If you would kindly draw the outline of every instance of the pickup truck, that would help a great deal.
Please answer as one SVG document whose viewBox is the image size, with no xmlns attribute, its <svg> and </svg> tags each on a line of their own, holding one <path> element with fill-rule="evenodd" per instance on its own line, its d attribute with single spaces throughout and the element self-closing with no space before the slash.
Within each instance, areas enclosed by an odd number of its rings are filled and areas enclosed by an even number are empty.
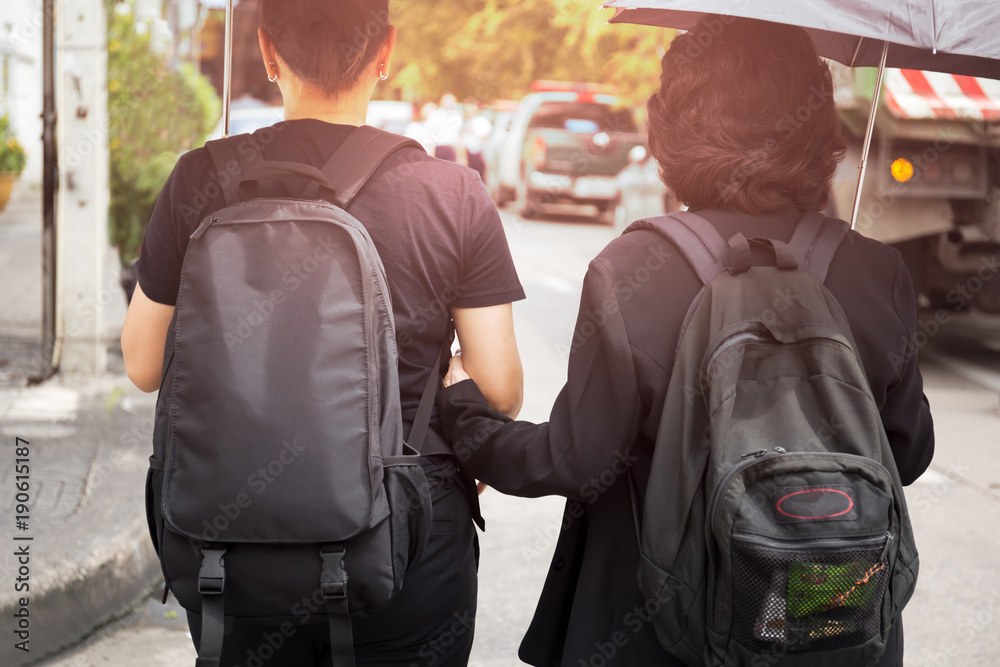
<svg viewBox="0 0 1000 667">
<path fill-rule="evenodd" d="M 537 92 L 526 95 L 518 105 L 499 155 L 492 193 L 497 204 L 502 205 L 513 199 L 516 212 L 527 218 L 537 217 L 546 205 L 560 203 L 594 206 L 603 221 L 612 224 L 615 204 L 619 197 L 616 177 L 629 163 L 629 153 L 632 147 L 646 143 L 636 126 L 631 110 L 616 96 L 602 92 L 594 92 L 594 87 L 586 84 L 561 84 L 566 89 Z"/>
</svg>

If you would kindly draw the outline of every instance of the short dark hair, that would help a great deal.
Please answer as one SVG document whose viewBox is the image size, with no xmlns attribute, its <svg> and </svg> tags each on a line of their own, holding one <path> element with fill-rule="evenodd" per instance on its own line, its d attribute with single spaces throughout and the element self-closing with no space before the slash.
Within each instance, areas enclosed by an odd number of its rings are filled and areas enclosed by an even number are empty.
<svg viewBox="0 0 1000 667">
<path fill-rule="evenodd" d="M 756 20 L 708 15 L 691 30 L 676 37 L 661 62 L 661 88 L 647 101 L 649 147 L 659 166 L 660 177 L 678 199 L 690 207 L 731 206 L 748 213 L 772 212 L 791 206 L 807 211 L 824 208 L 837 163 L 842 159 L 847 145 L 835 110 L 830 68 L 818 57 L 808 34 L 800 28 Z"/>
<path fill-rule="evenodd" d="M 358 81 L 363 70 L 375 59 L 390 26 L 388 0 L 260 0 L 259 21 L 273 43 L 277 52 L 299 78 L 322 89 L 326 94 L 332 96 L 349 88 Z"/>
</svg>

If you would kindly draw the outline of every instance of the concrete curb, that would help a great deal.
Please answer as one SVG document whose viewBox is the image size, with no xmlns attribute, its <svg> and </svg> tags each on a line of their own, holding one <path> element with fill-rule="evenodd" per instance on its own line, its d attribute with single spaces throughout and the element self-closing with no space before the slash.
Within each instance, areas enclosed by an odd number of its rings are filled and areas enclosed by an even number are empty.
<svg viewBox="0 0 1000 667">
<path fill-rule="evenodd" d="M 122 376 L 111 375 L 98 378 L 59 378 L 49 381 L 80 393 L 80 409 L 72 427 L 55 430 L 52 423 L 33 424 L 23 420 L 13 425 L 2 423 L 4 444 L 13 439 L 12 429 L 32 442 L 32 448 L 56 450 L 56 456 L 32 465 L 32 483 L 41 495 L 46 484 L 64 484 L 64 488 L 77 488 L 63 482 L 71 455 L 89 454 L 79 466 L 82 492 L 74 511 L 50 523 L 30 541 L 14 541 L 13 525 L 3 525 L 4 551 L 13 554 L 17 546 L 28 545 L 30 552 L 30 591 L 16 594 L 13 584 L 19 565 L 9 554 L 1 565 L 4 583 L 0 591 L 0 610 L 6 631 L 0 649 L 0 664 L 15 667 L 32 664 L 82 639 L 103 624 L 133 607 L 160 579 L 159 563 L 149 538 L 144 509 L 144 488 L 153 416 L 153 398 L 139 394 Z M 19 595 L 28 597 L 30 653 L 16 649 L 16 626 L 7 630 L 21 606 Z M 33 526 L 45 524 L 45 515 L 32 516 Z M 40 390 L 30 387 L 21 390 L 23 396 Z"/>
</svg>

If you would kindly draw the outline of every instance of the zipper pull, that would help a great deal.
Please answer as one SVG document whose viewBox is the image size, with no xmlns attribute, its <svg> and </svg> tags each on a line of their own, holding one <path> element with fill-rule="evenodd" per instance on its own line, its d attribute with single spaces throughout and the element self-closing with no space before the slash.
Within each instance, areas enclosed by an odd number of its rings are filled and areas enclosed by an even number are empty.
<svg viewBox="0 0 1000 667">
<path fill-rule="evenodd" d="M 769 451 L 766 449 L 761 449 L 756 451 L 745 454 L 741 456 L 741 459 L 746 459 L 752 456 L 756 458 L 759 458 L 766 455 Z"/>
<path fill-rule="evenodd" d="M 190 239 L 197 239 L 201 237 L 207 229 L 207 228 L 221 219 L 217 217 L 213 216 L 205 219 L 193 233 L 191 234 Z"/>
<path fill-rule="evenodd" d="M 885 546 L 880 557 L 879 562 L 885 562 L 888 554 L 889 549 L 893 539 L 892 533 L 887 531 L 886 534 L 886 541 Z"/>
</svg>

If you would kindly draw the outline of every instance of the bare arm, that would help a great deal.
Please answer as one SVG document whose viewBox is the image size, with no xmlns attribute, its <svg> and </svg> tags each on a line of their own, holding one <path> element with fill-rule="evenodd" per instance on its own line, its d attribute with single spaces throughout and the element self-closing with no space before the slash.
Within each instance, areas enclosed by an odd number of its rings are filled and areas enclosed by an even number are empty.
<svg viewBox="0 0 1000 667">
<path fill-rule="evenodd" d="M 159 388 L 162 371 L 164 350 L 167 333 L 174 311 L 174 307 L 153 301 L 147 297 L 137 285 L 128 310 L 121 335 L 121 345 L 128 377 L 141 391 L 152 392 Z"/>
<path fill-rule="evenodd" d="M 520 412 L 523 398 L 523 371 L 516 343 L 513 326 L 512 305 L 508 303 L 495 306 L 476 308 L 451 308 L 461 350 L 464 368 L 475 380 L 489 406 L 513 418 Z"/>
</svg>

